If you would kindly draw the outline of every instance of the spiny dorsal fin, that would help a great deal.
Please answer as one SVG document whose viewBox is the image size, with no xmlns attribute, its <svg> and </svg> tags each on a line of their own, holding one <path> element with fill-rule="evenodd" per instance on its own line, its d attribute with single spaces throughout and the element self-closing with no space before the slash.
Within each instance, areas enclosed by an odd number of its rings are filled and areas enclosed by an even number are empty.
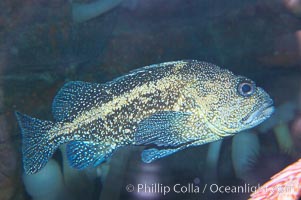
<svg viewBox="0 0 301 200">
<path fill-rule="evenodd" d="M 187 62 L 181 61 L 176 61 L 174 62 L 169 62 L 157 64 L 152 65 L 137 69 L 132 71 L 127 74 L 117 78 L 109 82 L 103 84 L 91 83 L 79 81 L 72 81 L 65 84 L 58 93 L 54 99 L 52 108 L 54 117 L 56 121 L 70 121 L 75 118 L 78 114 L 95 106 L 98 106 L 111 100 L 113 95 L 118 96 L 122 94 L 122 93 L 129 92 L 134 88 L 140 85 L 162 78 L 168 74 L 169 70 L 177 64 L 183 64 Z"/>
</svg>

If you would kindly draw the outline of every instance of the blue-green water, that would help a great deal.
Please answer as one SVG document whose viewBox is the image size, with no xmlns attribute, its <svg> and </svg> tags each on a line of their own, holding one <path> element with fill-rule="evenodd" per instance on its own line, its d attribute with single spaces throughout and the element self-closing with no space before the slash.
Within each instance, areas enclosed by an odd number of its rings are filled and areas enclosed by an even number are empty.
<svg viewBox="0 0 301 200">
<path fill-rule="evenodd" d="M 300 59 L 301 39 L 301 4 L 288 4 L 283 0 L 246 1 L 196 0 L 128 0 L 118 1 L 92 0 L 71 2 L 63 0 L 50 1 L 16 0 L 2 0 L 0 18 L 0 199 L 26 200 L 31 199 L 98 199 L 102 200 L 163 199 L 247 199 L 254 188 L 264 183 L 273 175 L 300 158 L 301 127 L 300 123 L 301 67 Z M 88 170 L 80 171 L 69 168 L 63 147 L 56 151 L 48 167 L 53 174 L 46 172 L 44 176 L 24 177 L 23 172 L 21 149 L 21 134 L 14 114 L 16 110 L 44 120 L 53 120 L 51 112 L 51 104 L 57 92 L 66 82 L 76 80 L 91 82 L 104 83 L 122 75 L 133 69 L 152 64 L 184 59 L 195 59 L 213 63 L 250 78 L 271 95 L 276 107 L 275 114 L 260 126 L 234 137 L 225 138 L 221 143 L 208 144 L 187 149 L 149 164 L 142 163 L 140 155 L 144 147 L 126 148 L 116 152 L 110 161 Z M 227 186 L 233 190 L 224 191 Z"/>
</svg>

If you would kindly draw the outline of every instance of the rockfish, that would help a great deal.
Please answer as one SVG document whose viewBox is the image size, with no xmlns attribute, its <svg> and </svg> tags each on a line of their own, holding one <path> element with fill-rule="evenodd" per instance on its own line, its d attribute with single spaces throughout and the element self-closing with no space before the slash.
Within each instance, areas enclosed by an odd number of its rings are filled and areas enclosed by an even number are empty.
<svg viewBox="0 0 301 200">
<path fill-rule="evenodd" d="M 115 150 L 123 146 L 136 145 L 151 146 L 142 152 L 142 160 L 147 163 L 192 146 L 196 146 L 215 141 L 253 127 L 270 117 L 274 110 L 273 102 L 267 93 L 261 88 L 256 86 L 252 80 L 242 76 L 236 76 L 231 72 L 209 63 L 192 60 L 161 63 L 148 66 L 133 71 L 112 81 L 102 84 L 77 81 L 68 82 L 62 87 L 54 98 L 52 107 L 54 122 L 41 120 L 16 112 L 17 117 L 22 134 L 22 148 L 24 169 L 27 174 L 35 173 L 45 166 L 49 159 L 60 145 L 67 143 L 67 156 L 71 166 L 78 169 L 83 169 L 90 166 L 96 166 L 112 156 Z"/>
</svg>

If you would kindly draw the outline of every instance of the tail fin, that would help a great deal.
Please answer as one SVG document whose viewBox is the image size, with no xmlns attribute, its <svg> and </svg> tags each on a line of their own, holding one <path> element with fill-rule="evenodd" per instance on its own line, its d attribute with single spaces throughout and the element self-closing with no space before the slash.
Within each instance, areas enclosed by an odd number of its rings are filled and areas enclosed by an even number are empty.
<svg viewBox="0 0 301 200">
<path fill-rule="evenodd" d="M 54 123 L 50 121 L 44 121 L 27 116 L 18 112 L 15 112 L 22 134 L 22 147 L 23 161 L 24 169 L 27 174 L 33 174 L 37 172 L 44 167 L 56 149 L 56 145 L 52 143 L 49 139 L 49 133 L 47 133 L 54 125 Z"/>
</svg>

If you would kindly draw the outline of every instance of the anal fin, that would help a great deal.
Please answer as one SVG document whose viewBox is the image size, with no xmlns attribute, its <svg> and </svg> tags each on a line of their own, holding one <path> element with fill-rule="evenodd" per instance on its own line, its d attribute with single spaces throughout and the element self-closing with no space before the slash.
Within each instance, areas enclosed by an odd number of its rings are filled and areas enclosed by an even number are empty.
<svg viewBox="0 0 301 200">
<path fill-rule="evenodd" d="M 89 141 L 73 141 L 67 144 L 67 155 L 69 162 L 71 166 L 77 169 L 82 169 L 86 168 L 90 166 L 96 166 L 103 162 L 104 161 L 109 157 L 110 157 L 114 149 L 110 147 L 105 146 L 102 144 Z"/>
</svg>

